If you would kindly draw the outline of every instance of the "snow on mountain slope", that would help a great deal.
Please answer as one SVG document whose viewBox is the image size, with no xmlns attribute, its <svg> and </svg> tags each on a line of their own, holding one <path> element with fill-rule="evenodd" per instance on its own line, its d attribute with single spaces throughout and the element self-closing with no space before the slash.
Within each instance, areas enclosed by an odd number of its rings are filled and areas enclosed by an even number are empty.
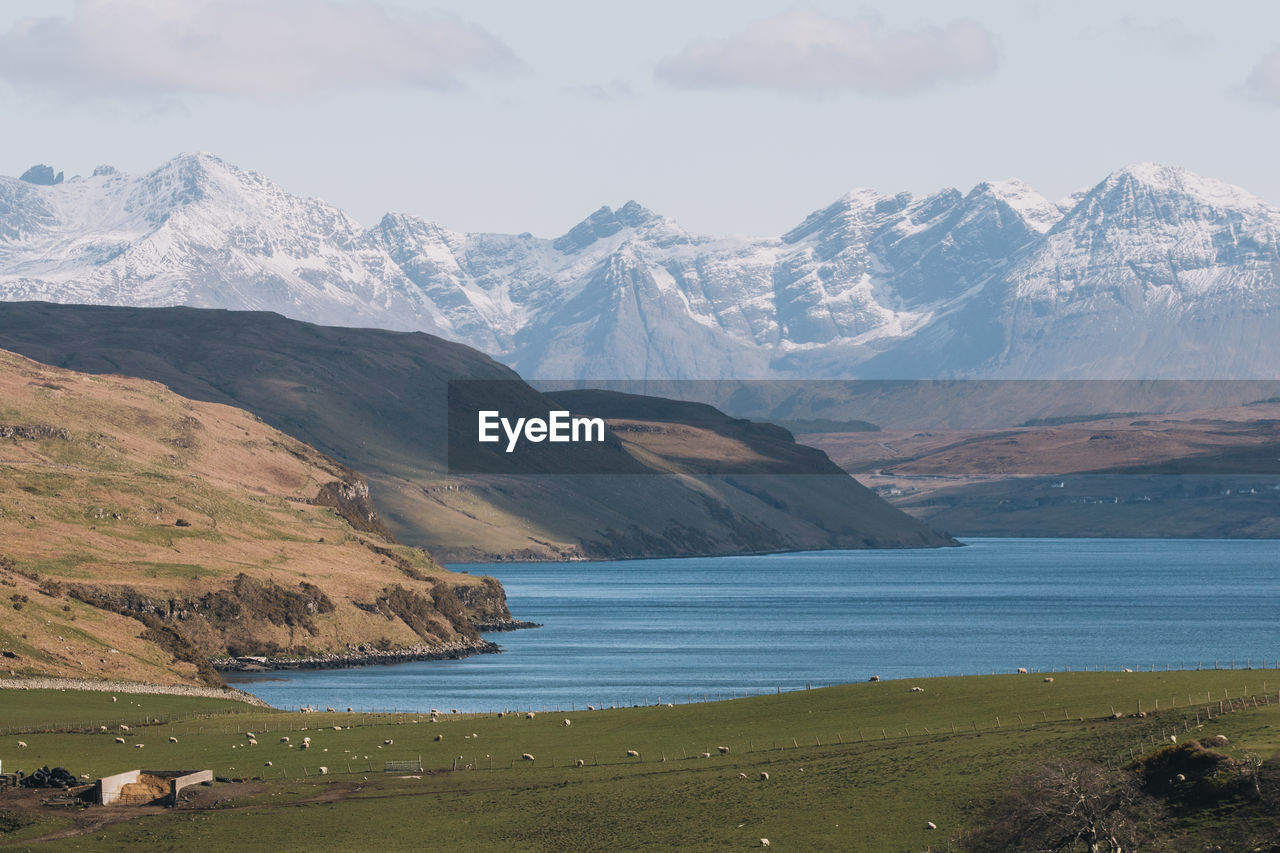
<svg viewBox="0 0 1280 853">
<path fill-rule="evenodd" d="M 459 233 L 417 217 L 393 212 L 367 230 L 325 202 L 292 196 L 268 180 L 205 154 L 182 155 L 147 175 L 125 176 L 107 168 L 48 187 L 0 177 L 0 298 L 143 306 L 172 305 L 267 310 L 318 323 L 426 330 L 481 348 L 533 378 L 689 378 L 985 376 L 1270 376 L 1280 372 L 1280 352 L 1265 330 L 1276 327 L 1279 210 L 1237 188 L 1178 169 L 1142 164 L 1117 171 L 1096 186 L 1055 205 L 1018 180 L 982 183 L 965 194 L 951 188 L 921 197 L 856 189 L 777 238 L 699 236 L 634 202 L 601 208 L 555 240 L 516 235 Z"/>
</svg>

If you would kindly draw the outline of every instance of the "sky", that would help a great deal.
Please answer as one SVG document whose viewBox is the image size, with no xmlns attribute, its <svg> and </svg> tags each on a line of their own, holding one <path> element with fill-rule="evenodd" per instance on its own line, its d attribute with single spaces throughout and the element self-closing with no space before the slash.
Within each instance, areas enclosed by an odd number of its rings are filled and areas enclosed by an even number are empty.
<svg viewBox="0 0 1280 853">
<path fill-rule="evenodd" d="M 917 194 L 1017 176 L 1053 200 L 1093 183 L 1126 164 L 1154 160 L 1241 185 L 1272 203 L 1280 203 L 1280 4 L 1269 2 L 1072 2 L 775 2 L 771 0 L 649 0 L 643 3 L 555 0 L 0 0 L 0 174 L 17 175 L 37 162 L 77 175 L 107 163 L 127 172 L 146 172 L 182 152 L 203 150 L 267 176 L 294 194 L 323 198 L 371 226 L 388 210 L 416 214 L 457 230 L 560 235 L 601 205 L 620 206 L 631 198 L 699 233 L 777 235 L 855 187 Z"/>
</svg>

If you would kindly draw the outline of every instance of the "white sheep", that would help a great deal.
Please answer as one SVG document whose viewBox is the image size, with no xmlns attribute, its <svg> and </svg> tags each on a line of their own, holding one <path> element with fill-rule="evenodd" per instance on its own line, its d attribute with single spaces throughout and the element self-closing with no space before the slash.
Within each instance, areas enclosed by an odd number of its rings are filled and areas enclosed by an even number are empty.
<svg viewBox="0 0 1280 853">
<path fill-rule="evenodd" d="M 638 751 L 631 749 L 626 751 L 626 757 L 638 757 L 641 755 Z"/>
<path fill-rule="evenodd" d="M 531 711 L 526 713 L 525 717 L 527 718 L 525 719 L 532 719 L 535 717 L 535 713 Z"/>
<path fill-rule="evenodd" d="M 333 731 L 342 731 L 342 727 L 338 725 L 334 725 L 332 728 Z"/>
<path fill-rule="evenodd" d="M 327 707 L 326 710 L 330 713 L 334 713 L 335 709 L 332 707 Z"/>
<path fill-rule="evenodd" d="M 1052 683 L 1054 682 L 1054 678 L 1052 677 L 1045 677 L 1043 680 L 1044 683 Z"/>
<path fill-rule="evenodd" d="M 760 781 L 768 781 L 770 777 L 768 772 L 760 772 Z"/>
<path fill-rule="evenodd" d="M 761 838 L 760 843 L 761 847 L 767 848 L 771 846 L 770 842 L 768 838 Z"/>
<path fill-rule="evenodd" d="M 19 740 L 17 743 L 17 748 L 24 749 L 28 748 L 28 744 L 26 742 Z"/>
<path fill-rule="evenodd" d="M 1018 674 L 1028 674 L 1028 669 L 1024 667 L 1020 667 L 1016 670 Z"/>
<path fill-rule="evenodd" d="M 144 744 L 138 743 L 133 745 L 136 747 L 134 748 L 138 749 L 142 749 L 144 746 Z"/>
<path fill-rule="evenodd" d="M 440 742 L 444 740 L 443 734 L 437 734 L 434 738 L 435 743 L 436 742 Z"/>
<path fill-rule="evenodd" d="M 879 682 L 880 680 L 880 676 L 876 675 L 872 675 L 868 680 L 870 682 Z"/>
<path fill-rule="evenodd" d="M 102 733 L 108 732 L 108 728 L 104 725 L 100 725 L 98 730 Z"/>
<path fill-rule="evenodd" d="M 930 821 L 926 823 L 926 830 L 936 830 L 937 826 L 934 822 Z"/>
<path fill-rule="evenodd" d="M 567 718 L 563 720 L 563 726 L 567 727 L 572 725 L 571 724 L 571 720 Z"/>
<path fill-rule="evenodd" d="M 729 746 L 717 746 L 718 752 L 722 755 L 729 754 L 730 750 Z"/>
<path fill-rule="evenodd" d="M 587 710 L 590 711 L 595 711 L 596 709 L 597 708 L 593 705 L 589 704 L 587 706 Z"/>
<path fill-rule="evenodd" d="M 174 736 L 170 736 L 168 739 L 169 744 L 170 743 L 174 743 L 174 744 L 178 743 L 178 739 Z"/>
<path fill-rule="evenodd" d="M 119 725 L 119 730 L 123 732 L 130 732 L 130 726 L 123 724 Z"/>
<path fill-rule="evenodd" d="M 382 743 L 385 745 L 393 745 L 394 742 L 393 739 L 387 739 Z"/>
<path fill-rule="evenodd" d="M 582 767 L 586 764 L 585 763 L 583 759 L 578 759 L 576 762 L 575 766 L 578 767 Z"/>
<path fill-rule="evenodd" d="M 529 753 L 522 753 L 522 760 L 531 761 L 535 760 L 533 755 Z"/>
<path fill-rule="evenodd" d="M 305 741 L 298 745 L 300 749 L 310 749 L 310 741 Z"/>
<path fill-rule="evenodd" d="M 273 762 L 268 760 L 269 761 L 266 761 L 264 765 L 265 767 L 269 767 L 273 766 Z"/>
<path fill-rule="evenodd" d="M 282 736 L 280 739 L 280 743 L 286 744 L 290 743 L 290 737 L 288 736 Z"/>
<path fill-rule="evenodd" d="M 910 688 L 910 692 L 915 693 L 924 693 L 924 688 L 918 686 L 914 686 Z"/>
<path fill-rule="evenodd" d="M 318 768 L 321 775 L 326 775 L 330 772 L 327 766 L 322 766 Z"/>
<path fill-rule="evenodd" d="M 250 731 L 245 733 L 246 738 L 250 739 L 251 740 L 255 738 L 256 738 L 256 734 L 254 732 Z"/>
<path fill-rule="evenodd" d="M 743 773 L 744 772 L 739 772 L 738 774 L 738 778 L 744 779 L 748 778 L 747 774 Z"/>
<path fill-rule="evenodd" d="M 710 758 L 712 753 L 708 752 L 702 752 L 701 754 L 700 752 L 700 757 L 705 758 Z"/>
<path fill-rule="evenodd" d="M 125 744 L 126 742 L 124 738 L 120 737 L 116 737 L 113 741 L 117 744 Z"/>
</svg>

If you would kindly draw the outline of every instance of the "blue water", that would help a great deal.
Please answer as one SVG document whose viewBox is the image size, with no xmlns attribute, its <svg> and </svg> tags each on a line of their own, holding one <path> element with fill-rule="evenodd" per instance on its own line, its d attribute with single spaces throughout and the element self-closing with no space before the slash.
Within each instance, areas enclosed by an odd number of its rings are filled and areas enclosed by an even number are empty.
<svg viewBox="0 0 1280 853">
<path fill-rule="evenodd" d="M 237 683 L 277 707 L 318 706 L 418 710 L 434 707 L 467 710 L 544 709 L 687 701 L 883 678 L 1037 669 L 1260 665 L 1280 659 L 1280 542 L 1211 540 L 974 539 L 961 549 L 817 552 L 742 557 L 648 560 L 602 563 L 490 564 L 458 567 L 501 579 L 514 617 L 545 624 L 538 629 L 490 635 L 505 651 L 456 661 L 426 662 L 319 672 L 272 673 L 268 679 Z"/>
</svg>

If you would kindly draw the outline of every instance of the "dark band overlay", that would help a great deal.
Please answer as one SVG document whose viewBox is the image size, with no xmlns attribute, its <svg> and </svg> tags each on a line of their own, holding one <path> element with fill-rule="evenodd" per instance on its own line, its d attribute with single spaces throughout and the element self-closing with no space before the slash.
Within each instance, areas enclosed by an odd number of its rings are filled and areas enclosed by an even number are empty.
<svg viewBox="0 0 1280 853">
<path fill-rule="evenodd" d="M 1280 474 L 1280 380 L 534 380 L 456 380 L 448 382 L 448 458 L 450 474 L 839 474 L 928 467 L 928 476 L 962 476 L 1001 473 L 1001 458 L 1016 459 L 1019 476 L 1100 475 L 1269 477 Z M 839 466 L 805 442 L 821 445 L 839 462 Z M 1010 449 L 1002 458 L 1000 442 Z"/>
</svg>

